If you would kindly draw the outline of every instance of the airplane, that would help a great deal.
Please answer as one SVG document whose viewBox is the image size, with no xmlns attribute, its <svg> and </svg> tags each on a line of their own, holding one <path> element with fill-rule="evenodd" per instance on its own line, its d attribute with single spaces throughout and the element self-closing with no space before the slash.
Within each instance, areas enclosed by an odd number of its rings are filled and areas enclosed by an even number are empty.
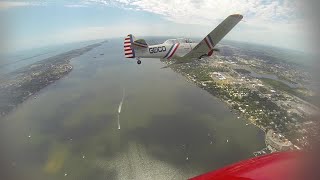
<svg viewBox="0 0 320 180">
<path fill-rule="evenodd" d="M 190 39 L 185 38 L 171 39 L 166 40 L 164 43 L 155 45 L 148 45 L 144 39 L 136 39 L 131 33 L 126 37 L 124 41 L 124 53 L 126 58 L 137 58 L 137 64 L 141 64 L 141 58 L 150 58 L 171 59 L 175 59 L 177 63 L 183 63 L 190 62 L 196 59 L 200 59 L 207 56 L 211 56 L 214 51 L 220 51 L 214 48 L 221 39 L 228 33 L 242 20 L 243 16 L 239 14 L 234 14 L 229 16 L 212 31 L 199 43 L 195 43 Z"/>
</svg>

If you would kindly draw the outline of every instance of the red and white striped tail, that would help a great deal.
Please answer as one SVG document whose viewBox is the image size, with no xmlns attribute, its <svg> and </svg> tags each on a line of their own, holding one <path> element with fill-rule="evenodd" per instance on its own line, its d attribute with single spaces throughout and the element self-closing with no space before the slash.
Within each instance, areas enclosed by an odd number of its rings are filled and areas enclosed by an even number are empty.
<svg viewBox="0 0 320 180">
<path fill-rule="evenodd" d="M 128 58 L 135 58 L 135 52 L 133 48 L 131 46 L 134 40 L 134 37 L 130 34 L 125 38 L 124 43 L 124 49 L 125 57 Z"/>
</svg>

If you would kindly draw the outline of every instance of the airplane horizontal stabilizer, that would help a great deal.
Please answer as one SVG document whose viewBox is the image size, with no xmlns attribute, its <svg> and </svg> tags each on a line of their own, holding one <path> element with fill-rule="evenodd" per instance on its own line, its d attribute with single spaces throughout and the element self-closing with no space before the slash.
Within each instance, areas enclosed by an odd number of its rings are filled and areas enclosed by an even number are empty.
<svg viewBox="0 0 320 180">
<path fill-rule="evenodd" d="M 132 47 L 135 49 L 144 48 L 148 48 L 148 45 L 144 39 L 137 39 L 139 40 L 135 40 L 132 44 Z"/>
</svg>

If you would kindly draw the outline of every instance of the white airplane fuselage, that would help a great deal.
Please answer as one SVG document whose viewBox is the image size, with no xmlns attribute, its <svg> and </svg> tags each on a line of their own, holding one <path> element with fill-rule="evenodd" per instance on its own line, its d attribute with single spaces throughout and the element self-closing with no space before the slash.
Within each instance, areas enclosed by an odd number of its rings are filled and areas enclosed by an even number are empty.
<svg viewBox="0 0 320 180">
<path fill-rule="evenodd" d="M 167 59 L 175 57 L 182 57 L 191 51 L 198 43 L 179 43 L 171 44 L 164 43 L 160 44 L 154 45 L 149 45 L 149 47 L 138 51 L 136 51 L 136 57 L 141 58 L 167 58 Z"/>
</svg>

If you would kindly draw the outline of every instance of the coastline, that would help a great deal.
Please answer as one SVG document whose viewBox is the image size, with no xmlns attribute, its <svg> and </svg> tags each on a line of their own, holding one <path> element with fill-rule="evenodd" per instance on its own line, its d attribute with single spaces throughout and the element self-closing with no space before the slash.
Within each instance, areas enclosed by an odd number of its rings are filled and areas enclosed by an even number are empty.
<svg viewBox="0 0 320 180">
<path fill-rule="evenodd" d="M 265 138 L 267 131 L 267 129 L 257 124 L 251 119 L 247 117 L 246 116 L 246 115 L 237 109 L 234 109 L 230 103 L 226 100 L 213 93 L 213 92 L 201 83 L 202 82 L 195 79 L 189 78 L 187 74 L 183 72 L 180 72 L 176 69 L 168 64 L 167 64 L 170 69 L 186 78 L 186 80 L 190 83 L 194 84 L 198 87 L 207 92 L 212 96 L 221 102 L 223 102 L 233 114 L 237 115 L 237 116 L 242 118 L 242 119 L 258 128 L 264 133 L 264 138 L 263 142 L 265 143 L 265 147 L 261 150 L 260 150 L 253 152 L 253 155 L 256 156 L 255 154 L 260 153 L 265 150 L 269 148 L 266 147 L 268 146 L 266 143 Z M 238 117 L 237 119 L 239 119 Z"/>
<path fill-rule="evenodd" d="M 253 125 L 257 127 L 261 130 L 266 134 L 266 129 L 262 127 L 261 127 L 254 122 L 255 121 L 250 120 L 250 118 L 245 117 L 245 115 L 236 109 L 232 108 L 232 105 L 227 101 L 222 98 L 220 98 L 217 96 L 216 96 L 209 91 L 203 86 L 199 83 L 195 83 L 198 87 L 204 90 L 210 94 L 214 97 L 216 98 L 228 106 L 228 107 L 233 113 L 234 114 L 238 115 L 238 116 L 243 118 L 244 120 L 248 121 Z M 185 77 L 187 78 L 188 77 L 184 76 Z"/>
<path fill-rule="evenodd" d="M 71 59 L 75 58 L 95 48 L 100 46 L 107 41 L 102 41 L 104 42 L 97 43 L 63 53 L 37 62 L 21 68 L 13 72 L 4 75 L 0 80 L 0 99 L 2 100 L 0 103 L 0 119 L 4 117 L 13 110 L 20 104 L 29 98 L 33 96 L 42 89 L 51 84 L 62 78 L 71 72 L 73 68 L 70 63 Z"/>
<path fill-rule="evenodd" d="M 293 106 L 283 106 L 281 103 L 296 104 L 302 103 L 305 104 L 310 104 L 303 101 L 296 100 L 296 97 L 290 94 L 280 91 L 276 95 L 277 88 L 275 91 L 272 86 L 270 89 L 271 94 L 265 94 L 256 89 L 255 85 L 260 86 L 259 81 L 251 80 L 248 84 L 242 85 L 243 77 L 239 80 L 237 79 L 236 83 L 224 79 L 228 78 L 232 79 L 231 75 L 226 73 L 215 73 L 219 71 L 225 72 L 218 68 L 213 68 L 206 62 L 202 63 L 194 62 L 187 64 L 176 64 L 168 62 L 163 62 L 175 72 L 185 77 L 187 81 L 206 91 L 219 100 L 225 103 L 229 110 L 239 117 L 236 119 L 244 118 L 247 127 L 250 123 L 264 132 L 264 140 L 265 148 L 254 153 L 254 155 L 287 150 L 299 150 L 308 145 L 308 142 L 303 139 L 307 138 L 302 133 L 306 130 L 301 127 L 305 124 L 299 124 L 299 122 L 303 117 L 297 114 L 291 113 Z M 276 145 L 276 147 L 266 141 L 268 139 L 269 129 L 279 135 L 278 143 L 289 142 L 289 144 Z M 279 104 L 276 98 L 278 97 L 282 98 Z M 213 78 L 217 74 L 222 77 Z M 299 131 L 299 127 L 304 131 Z M 296 132 L 300 133 L 300 138 Z M 222 75 L 220 74 L 224 74 L 227 78 Z"/>
</svg>

